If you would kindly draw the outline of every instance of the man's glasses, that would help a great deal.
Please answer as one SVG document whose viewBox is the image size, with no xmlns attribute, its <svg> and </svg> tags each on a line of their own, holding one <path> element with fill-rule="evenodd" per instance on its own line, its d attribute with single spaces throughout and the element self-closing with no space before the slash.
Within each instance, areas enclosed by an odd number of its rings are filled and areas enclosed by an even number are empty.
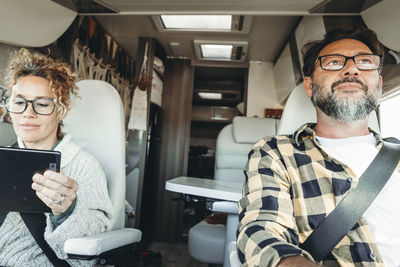
<svg viewBox="0 0 400 267">
<path fill-rule="evenodd" d="M 32 100 L 28 100 L 21 96 L 18 96 L 12 95 L 9 97 L 4 99 L 6 109 L 11 113 L 22 113 L 27 109 L 29 102 L 32 105 L 34 112 L 40 115 L 49 115 L 53 113 L 55 109 L 56 103 L 56 99 L 44 98 L 39 98 Z"/>
<path fill-rule="evenodd" d="M 351 59 L 355 64 L 358 70 L 376 70 L 380 69 L 382 64 L 382 60 L 381 56 L 376 55 L 372 54 L 361 54 L 349 57 L 342 55 L 332 54 L 334 55 L 326 55 L 318 57 L 317 59 L 320 63 L 321 69 L 331 71 L 335 71 L 343 69 L 349 59 Z"/>
</svg>

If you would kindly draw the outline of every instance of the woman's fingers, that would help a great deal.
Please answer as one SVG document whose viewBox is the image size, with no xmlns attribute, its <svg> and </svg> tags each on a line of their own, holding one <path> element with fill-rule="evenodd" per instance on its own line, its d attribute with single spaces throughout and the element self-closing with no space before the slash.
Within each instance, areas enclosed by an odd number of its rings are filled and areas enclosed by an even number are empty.
<svg viewBox="0 0 400 267">
<path fill-rule="evenodd" d="M 75 198 L 76 198 L 77 192 L 79 186 L 75 180 L 70 178 L 62 173 L 58 173 L 51 171 L 46 171 L 44 175 L 38 174 L 33 175 L 33 181 L 32 187 L 36 192 L 38 196 L 46 205 L 52 209 L 53 214 L 57 215 L 62 213 L 66 211 L 70 206 Z"/>
<path fill-rule="evenodd" d="M 43 181 L 46 182 L 50 185 L 53 184 L 58 184 L 68 188 L 74 189 L 78 186 L 77 185 L 76 181 L 66 176 L 62 173 L 58 173 L 53 171 L 46 171 L 43 175 L 44 178 L 47 178 Z"/>
<path fill-rule="evenodd" d="M 56 201 L 46 195 L 42 193 L 37 191 L 36 194 L 52 211 L 54 215 L 58 215 L 64 213 L 69 207 L 72 203 L 72 201 L 68 199 L 64 199 L 62 202 L 58 203 L 56 203 Z"/>
<path fill-rule="evenodd" d="M 76 181 L 62 174 L 53 172 L 49 173 L 50 172 L 47 172 L 43 175 L 39 174 L 35 174 L 33 177 L 34 184 L 35 184 L 39 185 L 33 189 L 38 190 L 42 190 L 43 188 L 47 188 L 55 191 L 61 194 L 68 195 L 72 196 L 73 198 L 75 196 L 78 189 L 78 185 Z"/>
</svg>

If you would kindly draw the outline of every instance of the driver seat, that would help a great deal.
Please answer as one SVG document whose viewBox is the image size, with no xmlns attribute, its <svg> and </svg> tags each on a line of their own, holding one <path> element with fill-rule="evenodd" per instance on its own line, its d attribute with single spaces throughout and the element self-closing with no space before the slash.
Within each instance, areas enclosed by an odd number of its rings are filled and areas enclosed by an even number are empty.
<svg viewBox="0 0 400 267">
<path fill-rule="evenodd" d="M 316 117 L 316 113 L 315 108 L 310 98 L 305 94 L 305 90 L 302 82 L 295 88 L 289 96 L 285 105 L 277 132 L 277 135 L 293 134 L 299 127 L 308 122 L 315 123 L 317 122 Z M 229 258 L 231 267 L 239 267 L 240 265 L 236 243 L 235 241 L 229 243 Z M 372 112 L 369 117 L 369 122 L 368 124 L 370 128 L 379 133 L 379 126 L 376 112 Z"/>
</svg>

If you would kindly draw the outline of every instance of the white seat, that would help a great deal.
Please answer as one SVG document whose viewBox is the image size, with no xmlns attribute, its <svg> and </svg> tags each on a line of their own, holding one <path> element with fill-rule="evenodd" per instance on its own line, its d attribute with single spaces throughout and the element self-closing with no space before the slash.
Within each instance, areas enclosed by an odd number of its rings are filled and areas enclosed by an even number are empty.
<svg viewBox="0 0 400 267">
<path fill-rule="evenodd" d="M 316 123 L 316 112 L 311 100 L 305 93 L 303 84 L 300 84 L 294 89 L 288 98 L 284 108 L 277 132 L 278 135 L 292 134 L 301 126 L 306 123 L 311 122 Z M 232 267 L 240 266 L 240 262 L 238 258 L 237 251 L 235 253 L 236 246 L 236 242 L 232 242 L 229 247 L 230 255 L 230 262 Z M 369 118 L 369 127 L 378 132 L 379 132 L 379 126 L 377 118 L 376 112 L 372 112 Z"/>
<path fill-rule="evenodd" d="M 216 151 L 216 159 L 214 180 L 220 180 L 238 182 L 244 182 L 245 178 L 243 172 L 245 168 L 252 145 L 265 136 L 276 134 L 276 127 L 277 121 L 273 119 L 246 117 L 235 117 L 232 124 L 227 125 L 222 129 L 217 138 Z M 217 224 L 209 224 L 204 221 L 202 221 L 191 228 L 189 232 L 188 241 L 189 252 L 192 257 L 202 262 L 213 264 L 224 264 L 225 267 L 229 266 L 228 244 L 236 239 L 236 229 L 238 225 L 238 206 L 236 202 L 223 201 L 213 202 L 213 211 L 228 214 L 227 225 Z"/>
<path fill-rule="evenodd" d="M 83 149 L 94 156 L 99 162 L 106 175 L 109 194 L 114 208 L 112 231 L 93 236 L 71 239 L 67 240 L 64 245 L 64 251 L 72 258 L 77 257 L 91 259 L 107 251 L 135 243 L 140 241 L 141 237 L 141 231 L 131 228 L 124 228 L 125 216 L 125 183 L 126 179 L 125 168 L 125 131 L 124 116 L 121 99 L 114 87 L 107 82 L 95 80 L 82 80 L 77 83 L 79 90 L 79 98 L 73 99 L 73 106 L 68 115 L 64 121 L 64 132 L 71 134 L 74 141 L 83 147 Z"/>
<path fill-rule="evenodd" d="M 17 137 L 14 131 L 13 126 L 12 124 L 8 123 L 0 122 L 0 146 L 9 146 L 13 144 L 17 141 Z"/>
</svg>

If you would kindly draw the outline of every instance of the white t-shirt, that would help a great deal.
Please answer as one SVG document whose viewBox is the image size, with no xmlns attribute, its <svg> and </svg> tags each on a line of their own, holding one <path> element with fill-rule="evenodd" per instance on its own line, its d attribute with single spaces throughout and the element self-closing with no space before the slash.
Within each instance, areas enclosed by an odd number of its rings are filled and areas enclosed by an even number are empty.
<svg viewBox="0 0 400 267">
<path fill-rule="evenodd" d="M 380 193 L 371 205 L 366 211 L 363 216 L 373 233 L 380 253 L 384 262 L 386 267 L 400 266 L 400 228 L 398 228 L 400 221 L 400 173 L 396 170 Z M 378 152 L 376 148 L 376 140 L 372 133 L 364 136 L 359 136 L 341 139 L 333 139 L 317 137 L 321 144 L 323 149 L 331 156 L 336 159 L 345 164 L 349 167 L 360 177 L 372 161 Z"/>
</svg>

